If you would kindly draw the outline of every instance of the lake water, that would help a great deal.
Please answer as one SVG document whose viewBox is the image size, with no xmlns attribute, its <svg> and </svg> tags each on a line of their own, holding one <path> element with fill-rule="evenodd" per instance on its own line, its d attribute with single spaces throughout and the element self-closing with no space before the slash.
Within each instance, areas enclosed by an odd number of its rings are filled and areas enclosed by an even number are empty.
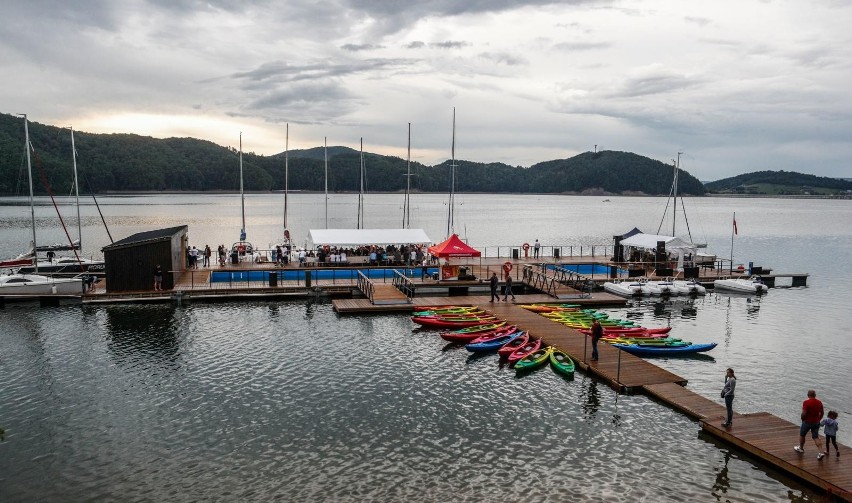
<svg viewBox="0 0 852 503">
<path fill-rule="evenodd" d="M 11 304 L 0 310 L 0 426 L 7 431 L 0 445 L 0 501 L 192 501 L 196 500 L 363 501 L 818 501 L 821 495 L 699 432 L 697 423 L 643 396 L 622 396 L 579 372 L 570 382 L 545 369 L 519 379 L 494 356 L 472 357 L 463 349 L 447 348 L 435 331 L 418 329 L 405 315 L 339 317 L 328 303 L 289 301 L 175 305 L 71 306 L 50 309 Z M 849 201 L 703 198 L 686 200 L 693 238 L 725 258 L 730 254 L 732 213 L 736 210 L 739 232 L 734 241 L 734 261 L 771 267 L 777 272 L 809 272 L 808 288 L 775 288 L 761 298 L 712 293 L 701 299 L 639 300 L 608 312 L 651 326 L 672 326 L 674 337 L 720 344 L 706 358 L 655 360 L 660 365 L 688 379 L 690 389 L 716 400 L 726 366 L 735 367 L 739 380 L 735 408 L 742 412 L 767 411 L 795 422 L 807 389 L 815 388 L 827 407 L 840 411 L 839 441 L 852 446 L 850 371 L 848 285 L 852 283 L 852 205 Z M 539 239 L 544 246 L 602 245 L 634 226 L 656 233 L 666 199 L 556 196 L 457 195 L 456 230 L 475 247 L 509 246 Z M 195 246 L 236 242 L 240 225 L 239 196 L 226 195 L 100 197 L 99 201 L 115 240 L 143 230 L 186 224 Z M 277 241 L 282 229 L 282 195 L 247 195 L 246 212 L 248 239 L 260 247 Z M 0 257 L 16 256 L 28 242 L 29 208 L 6 201 L 0 208 Z M 310 228 L 325 228 L 324 195 L 298 193 L 290 199 L 290 232 L 299 241 Z M 446 234 L 446 197 L 414 194 L 412 223 L 437 241 Z M 367 195 L 367 227 L 400 227 L 402 195 Z M 82 207 L 84 252 L 96 254 L 109 241 L 93 204 Z M 333 195 L 329 227 L 354 227 L 358 195 Z M 52 206 L 37 207 L 40 243 L 63 241 Z M 76 222 L 65 200 L 61 206 L 66 222 Z"/>
</svg>

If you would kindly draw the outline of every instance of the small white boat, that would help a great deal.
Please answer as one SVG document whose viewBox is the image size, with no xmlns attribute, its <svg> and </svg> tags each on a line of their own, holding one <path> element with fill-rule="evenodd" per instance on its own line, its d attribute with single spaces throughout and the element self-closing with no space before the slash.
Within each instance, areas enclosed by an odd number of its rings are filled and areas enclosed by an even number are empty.
<svg viewBox="0 0 852 503">
<path fill-rule="evenodd" d="M 737 278 L 719 279 L 714 281 L 714 287 L 718 289 L 743 293 L 762 293 L 767 291 L 768 287 L 761 281 L 759 277 L 752 277 L 748 278 Z"/>
<path fill-rule="evenodd" d="M 663 280 L 659 281 L 649 281 L 644 285 L 650 289 L 653 295 L 678 295 L 678 290 L 674 286 L 672 282 L 667 280 Z"/>
<path fill-rule="evenodd" d="M 697 281 L 695 280 L 673 280 L 672 282 L 681 294 L 686 295 L 706 295 L 706 288 Z"/>
<path fill-rule="evenodd" d="M 27 265 L 20 267 L 16 272 L 20 274 L 32 274 L 37 273 L 51 274 L 74 275 L 83 273 L 98 274 L 103 275 L 105 271 L 105 262 L 102 260 L 97 260 L 80 257 L 79 259 L 74 257 L 59 257 L 58 259 L 50 260 L 39 259 L 37 266 Z"/>
<path fill-rule="evenodd" d="M 603 285 L 604 290 L 610 293 L 621 296 L 629 297 L 642 295 L 643 291 L 643 285 L 639 282 L 605 282 Z"/>
<path fill-rule="evenodd" d="M 56 278 L 31 274 L 10 274 L 0 276 L 0 296 L 33 295 L 53 295 L 60 294 L 69 295 L 82 294 L 82 278 Z"/>
</svg>

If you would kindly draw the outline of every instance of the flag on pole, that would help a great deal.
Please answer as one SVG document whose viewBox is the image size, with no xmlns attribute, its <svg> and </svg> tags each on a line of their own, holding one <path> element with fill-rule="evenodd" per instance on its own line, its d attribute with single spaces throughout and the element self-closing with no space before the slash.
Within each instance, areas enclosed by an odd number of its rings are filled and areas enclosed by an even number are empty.
<svg viewBox="0 0 852 503">
<path fill-rule="evenodd" d="M 739 234 L 738 233 L 737 224 L 735 217 L 734 216 L 733 223 L 733 230 L 735 235 Z"/>
</svg>

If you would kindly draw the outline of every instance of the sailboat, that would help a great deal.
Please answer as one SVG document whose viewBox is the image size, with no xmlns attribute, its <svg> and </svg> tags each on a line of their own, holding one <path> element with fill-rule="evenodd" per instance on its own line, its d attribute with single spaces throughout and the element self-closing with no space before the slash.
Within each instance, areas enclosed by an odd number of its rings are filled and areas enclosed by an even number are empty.
<svg viewBox="0 0 852 503">
<path fill-rule="evenodd" d="M 454 230 L 454 211 L 455 189 L 455 170 L 456 166 L 455 161 L 455 139 L 456 119 L 455 106 L 453 112 L 452 142 L 451 147 L 451 168 L 450 185 L 448 205 L 448 211 L 447 234 L 448 237 L 455 233 Z"/>
<path fill-rule="evenodd" d="M 251 243 L 246 241 L 247 236 L 246 232 L 245 217 L 245 205 L 243 167 L 242 144 L 242 134 L 240 131 L 239 142 L 239 161 L 240 183 L 241 211 L 241 228 L 239 240 L 232 245 L 231 250 L 232 262 L 235 256 L 239 260 L 244 260 L 246 256 L 252 257 L 254 253 L 254 248 Z"/>
<path fill-rule="evenodd" d="M 680 168 L 680 158 L 683 153 L 678 151 L 677 156 L 677 160 L 673 160 L 673 165 L 674 171 L 673 176 L 673 180 L 669 196 L 657 233 L 660 234 L 668 211 L 669 204 L 673 202 L 672 209 L 672 229 L 671 236 L 676 236 L 677 209 L 678 199 L 678 180 Z M 688 242 L 693 244 L 698 249 L 706 248 L 706 243 L 694 243 L 690 229 L 682 194 L 681 193 L 680 198 L 681 209 L 687 229 Z M 716 259 L 715 255 L 700 252 L 695 254 L 693 260 L 696 265 L 707 264 L 712 265 Z"/>
<path fill-rule="evenodd" d="M 54 278 L 38 274 L 38 260 L 34 264 L 34 274 L 17 273 L 0 276 L 0 296 L 33 295 L 70 294 L 79 294 L 83 292 L 83 280 L 79 278 Z M 25 144 L 28 173 L 30 211 L 32 222 L 32 251 L 38 250 L 37 242 L 32 177 L 32 171 L 27 117 L 23 114 L 25 135 Z"/>
<path fill-rule="evenodd" d="M 38 272 L 51 275 L 74 275 L 85 273 L 101 276 L 105 275 L 105 264 L 104 260 L 98 260 L 81 257 L 78 252 L 81 248 L 82 238 L 82 228 L 80 215 L 79 188 L 77 173 L 76 156 L 73 128 L 70 129 L 71 140 L 73 175 L 75 194 L 75 203 L 77 215 L 77 225 L 78 237 L 70 244 L 57 244 L 37 247 L 35 252 L 43 252 L 47 253 L 47 258 L 37 258 L 37 264 L 31 264 L 24 265 L 17 270 L 18 273 L 27 274 Z M 75 256 L 55 257 L 52 255 L 57 251 L 73 251 Z"/>
</svg>

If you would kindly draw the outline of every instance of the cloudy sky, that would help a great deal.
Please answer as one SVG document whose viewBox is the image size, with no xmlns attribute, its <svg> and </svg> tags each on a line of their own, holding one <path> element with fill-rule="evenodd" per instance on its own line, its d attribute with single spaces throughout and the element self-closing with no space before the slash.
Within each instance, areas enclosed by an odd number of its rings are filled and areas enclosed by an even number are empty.
<svg viewBox="0 0 852 503">
<path fill-rule="evenodd" d="M 366 151 L 406 157 L 408 122 L 412 123 L 412 159 L 432 165 L 451 157 L 453 107 L 457 115 L 456 158 L 524 166 L 597 149 L 630 151 L 667 162 L 683 151 L 682 168 L 706 181 L 758 170 L 792 170 L 824 176 L 852 177 L 852 0 L 651 0 L 421 0 L 417 1 L 343 0 L 232 1 L 156 0 L 12 0 L 2 5 L 0 27 L 0 113 L 26 112 L 33 121 L 91 132 L 127 132 L 157 137 L 192 136 L 235 147 L 242 131 L 244 150 L 270 155 L 284 150 L 285 124 L 289 123 L 291 150 L 328 144 L 356 147 L 363 136 Z"/>
</svg>

